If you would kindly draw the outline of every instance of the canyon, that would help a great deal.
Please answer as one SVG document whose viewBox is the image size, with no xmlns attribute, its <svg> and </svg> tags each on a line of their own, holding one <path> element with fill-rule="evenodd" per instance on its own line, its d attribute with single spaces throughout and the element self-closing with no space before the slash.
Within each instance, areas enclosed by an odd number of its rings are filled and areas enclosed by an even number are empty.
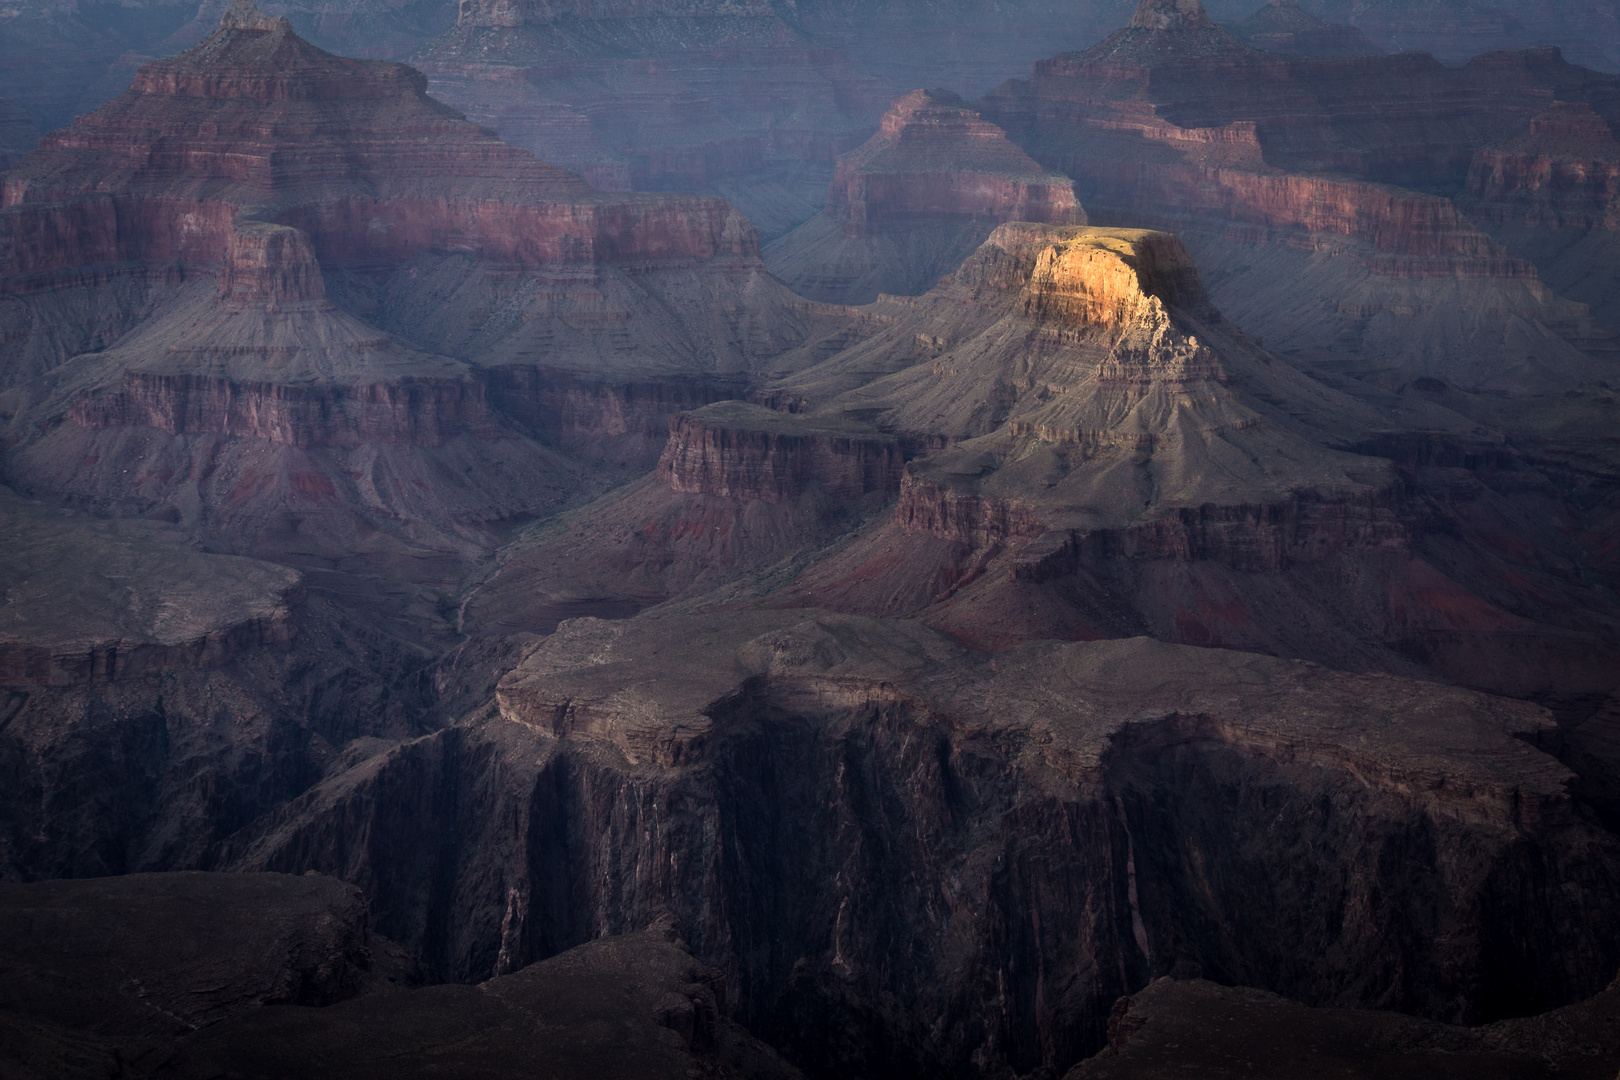
<svg viewBox="0 0 1620 1080">
<path fill-rule="evenodd" d="M 1600 71 L 1606 23 L 1592 15 L 1570 53 L 1521 36 L 1532 5 L 1269 4 L 694 0 L 467 0 L 452 4 L 130 7 L 0 2 L 0 59 L 31 55 L 37 86 L 1 81 L 0 246 L 0 1073 L 22 1077 L 687 1076 L 999 1080 L 1178 1075 L 1603 1076 L 1620 1069 L 1620 248 L 1620 78 Z"/>
</svg>

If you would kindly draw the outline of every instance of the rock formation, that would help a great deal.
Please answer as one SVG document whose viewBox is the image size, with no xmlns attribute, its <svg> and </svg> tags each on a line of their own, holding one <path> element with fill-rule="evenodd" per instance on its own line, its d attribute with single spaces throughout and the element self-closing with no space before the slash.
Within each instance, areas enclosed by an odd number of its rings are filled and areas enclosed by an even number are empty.
<svg viewBox="0 0 1620 1080">
<path fill-rule="evenodd" d="M 316 875 L 176 873 L 127 875 L 113 878 L 0 885 L 0 907 L 6 914 L 0 948 L 6 971 L 0 986 L 5 1012 L 126 1044 L 174 1039 L 242 1011 L 268 1004 L 328 1005 L 362 992 L 375 965 L 365 900 L 354 886 Z"/>
<path fill-rule="evenodd" d="M 772 266 L 799 259 L 801 298 L 768 271 L 749 217 L 715 197 L 606 191 L 502 141 L 427 95 L 429 75 L 314 48 L 302 29 L 388 51 L 442 15 L 430 5 L 298 0 L 273 10 L 211 2 L 164 33 L 195 48 L 141 67 L 130 90 L 35 147 L 0 186 L 0 883 L 0 1073 L 8 1077 L 591 1075 L 972 1080 L 1207 1073 L 1611 1077 L 1620 1059 L 1613 981 L 1620 959 L 1620 398 L 1614 387 L 1613 163 L 1620 84 L 1541 48 L 1448 67 L 1424 55 L 1378 55 L 1281 4 L 1228 32 L 1195 0 L 1142 0 L 1128 28 L 967 104 L 1006 56 L 1065 48 L 1112 10 L 1044 0 L 472 0 L 422 56 L 479 118 L 555 140 L 603 182 L 732 191 L 767 212 Z M 52 0 L 64 26 L 145 18 Z"/>
<path fill-rule="evenodd" d="M 553 410 L 557 397 L 580 392 L 598 412 L 620 408 L 620 389 L 677 373 L 688 380 L 742 374 L 806 334 L 804 306 L 764 273 L 751 225 L 719 199 L 604 194 L 506 144 L 426 96 L 422 76 L 402 65 L 336 58 L 300 40 L 286 21 L 237 3 L 209 39 L 178 57 L 143 67 L 131 91 L 51 137 L 6 177 L 1 288 L 9 293 L 4 380 L 12 384 L 10 477 L 33 491 L 55 491 L 100 508 L 135 500 L 142 512 L 175 514 L 242 550 L 263 550 L 262 537 L 297 530 L 317 552 L 420 545 L 458 552 L 485 543 L 490 525 L 555 509 L 585 486 L 581 468 L 540 443 L 616 432 L 595 416 L 566 421 Z M 631 399 L 650 411 L 618 421 L 657 431 L 680 404 L 641 392 Z M 656 459 L 657 445 L 618 454 L 643 468 Z M 742 299 L 717 312 L 707 298 L 735 289 Z M 56 316 L 62 309 L 90 314 L 75 326 Z M 401 344 L 377 322 L 439 354 Z M 698 404 L 718 396 L 697 386 Z"/>
<path fill-rule="evenodd" d="M 984 1075 L 998 1068 L 1062 1070 L 1103 1045 L 1112 1001 L 1183 962 L 1214 976 L 1340 1006 L 1380 1004 L 1453 1021 L 1484 1020 L 1581 1000 L 1606 986 L 1619 953 L 1602 930 L 1619 863 L 1613 838 L 1573 818 L 1562 768 L 1512 733 L 1546 730 L 1535 710 L 1424 682 L 1331 673 L 1312 665 L 1146 642 L 1043 643 L 986 657 L 916 625 L 806 611 L 725 611 L 702 616 L 568 621 L 500 684 L 498 713 L 357 764 L 227 845 L 230 866 L 312 866 L 377 883 L 377 924 L 461 978 L 481 978 L 669 911 L 697 957 L 725 971 L 731 1013 L 814 1072 Z M 1556 909 L 1530 908 L 1497 954 L 1475 912 L 1495 909 L 1520 889 L 1554 898 Z M 1418 866 L 1394 854 L 1421 842 L 1441 861 Z M 382 886 L 426 873 L 433 887 L 407 895 Z M 1279 845 L 1278 819 L 1319 823 Z"/>
<path fill-rule="evenodd" d="M 355 887 L 318 875 L 180 873 L 0 886 L 7 933 L 0 941 L 0 997 L 8 1073 L 22 1078 L 132 1076 L 408 1076 L 541 1066 L 543 1076 L 703 1074 L 740 1080 L 788 1080 L 801 1075 L 723 1015 L 725 985 L 721 973 L 696 962 L 664 922 L 644 931 L 593 943 L 478 987 L 410 988 L 418 979 L 395 945 L 369 932 L 366 904 Z"/>
<path fill-rule="evenodd" d="M 840 157 L 823 213 L 770 244 L 765 254 L 772 271 L 806 297 L 836 303 L 869 303 L 882 292 L 916 295 L 960 264 L 1002 221 L 1017 220 L 1063 224 L 1084 224 L 1085 218 L 1069 179 L 1045 171 L 951 92 L 935 90 L 911 92 L 891 105 L 877 134 L 859 149 Z"/>
<path fill-rule="evenodd" d="M 1286 58 L 1258 52 L 1176 6 L 1144 2 L 1134 24 L 1084 53 L 1063 55 L 1037 65 L 1031 82 L 1011 82 L 976 104 L 1043 165 L 1073 174 L 1094 219 L 1175 229 L 1191 247 L 1225 311 L 1278 349 L 1350 354 L 1366 364 L 1494 393 L 1542 394 L 1601 379 L 1614 330 L 1614 314 L 1552 293 L 1531 263 L 1484 234 L 1453 202 L 1481 148 L 1517 138 L 1546 106 L 1547 94 L 1572 100 L 1610 101 L 1612 80 L 1569 66 L 1552 50 L 1484 55 L 1458 69 L 1421 55 Z"/>
</svg>

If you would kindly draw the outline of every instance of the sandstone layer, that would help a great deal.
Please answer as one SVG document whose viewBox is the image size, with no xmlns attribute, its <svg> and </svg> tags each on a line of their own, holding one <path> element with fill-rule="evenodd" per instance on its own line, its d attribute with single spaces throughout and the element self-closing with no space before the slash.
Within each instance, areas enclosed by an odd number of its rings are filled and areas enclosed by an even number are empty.
<svg viewBox="0 0 1620 1080">
<path fill-rule="evenodd" d="M 877 134 L 862 147 L 839 158 L 824 212 L 769 245 L 765 254 L 772 271 L 806 297 L 836 303 L 867 303 L 881 293 L 916 294 L 925 291 L 982 243 L 994 225 L 1011 220 L 1084 225 L 1085 217 L 1069 179 L 1045 171 L 951 92 L 935 90 L 909 93 L 892 104 Z"/>
</svg>

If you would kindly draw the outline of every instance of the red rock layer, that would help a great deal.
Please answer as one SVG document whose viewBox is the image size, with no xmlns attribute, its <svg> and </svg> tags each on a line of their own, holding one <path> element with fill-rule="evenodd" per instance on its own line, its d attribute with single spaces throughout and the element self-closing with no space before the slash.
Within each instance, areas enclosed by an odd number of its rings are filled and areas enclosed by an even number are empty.
<svg viewBox="0 0 1620 1080">
<path fill-rule="evenodd" d="M 869 494 L 889 494 L 900 489 L 904 457 L 899 441 L 874 434 L 865 436 L 817 429 L 813 423 L 799 424 L 795 418 L 755 407 L 742 410 L 729 406 L 724 413 L 687 413 L 670 418 L 670 441 L 659 463 L 659 475 L 677 492 L 779 502 L 796 497 L 814 485 L 834 497 L 857 499 Z"/>
<path fill-rule="evenodd" d="M 232 303 L 276 306 L 288 303 L 317 302 L 325 299 L 324 279 L 308 235 L 296 229 L 253 221 L 237 221 L 227 241 L 220 296 Z"/>
<path fill-rule="evenodd" d="M 1340 250 L 1355 254 L 1378 274 L 1394 277 L 1466 277 L 1535 280 L 1538 274 L 1529 262 L 1516 258 L 1465 218 L 1451 200 L 1385 185 L 1318 177 L 1181 165 L 1108 162 L 1086 165 L 1094 200 L 1145 222 L 1182 223 L 1210 219 L 1230 223 L 1224 231 L 1231 240 L 1255 242 L 1280 242 L 1312 250 Z"/>
<path fill-rule="evenodd" d="M 487 409 L 483 384 L 475 379 L 398 378 L 369 385 L 290 386 L 267 382 L 246 382 L 189 373 L 160 373 L 126 370 L 120 390 L 88 394 L 74 403 L 67 416 L 92 431 L 113 427 L 148 426 L 176 435 L 204 433 L 264 440 L 277 445 L 354 447 L 366 442 L 434 447 L 459 434 L 492 433 L 494 426 Z"/>
<path fill-rule="evenodd" d="M 897 100 L 885 115 L 878 133 L 859 149 L 841 157 L 828 196 L 828 211 L 843 221 L 846 235 L 861 236 L 891 221 L 944 216 L 982 218 L 995 221 L 1022 220 L 1060 224 L 1086 223 L 1071 180 L 1045 171 L 1007 139 L 1005 133 L 962 104 L 958 96 L 947 91 L 918 90 Z"/>
</svg>

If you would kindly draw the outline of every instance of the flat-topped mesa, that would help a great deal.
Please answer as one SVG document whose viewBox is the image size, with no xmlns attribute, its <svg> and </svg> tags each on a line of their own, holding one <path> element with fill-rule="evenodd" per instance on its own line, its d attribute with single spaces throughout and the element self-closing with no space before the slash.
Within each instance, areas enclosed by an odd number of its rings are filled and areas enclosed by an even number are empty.
<svg viewBox="0 0 1620 1080">
<path fill-rule="evenodd" d="M 301 230 L 259 221 L 239 221 L 234 224 L 227 242 L 220 296 L 231 304 L 260 305 L 276 308 L 295 303 L 319 303 L 325 301 L 325 282 L 309 236 Z"/>
<path fill-rule="evenodd" d="M 673 491 L 780 503 L 816 488 L 836 498 L 857 499 L 870 494 L 889 495 L 899 490 L 905 459 L 898 440 L 857 425 L 778 412 L 739 401 L 725 401 L 670 418 L 670 439 L 657 470 Z"/>
<path fill-rule="evenodd" d="M 883 119 L 879 132 L 860 148 L 841 157 L 828 195 L 828 210 L 842 219 L 846 235 L 862 236 L 890 222 L 942 217 L 964 217 L 997 221 L 1019 220 L 1082 225 L 1086 219 L 1070 179 L 1044 169 L 1008 139 L 1003 131 L 963 104 L 958 95 L 946 90 L 916 90 L 896 100 Z"/>
</svg>

